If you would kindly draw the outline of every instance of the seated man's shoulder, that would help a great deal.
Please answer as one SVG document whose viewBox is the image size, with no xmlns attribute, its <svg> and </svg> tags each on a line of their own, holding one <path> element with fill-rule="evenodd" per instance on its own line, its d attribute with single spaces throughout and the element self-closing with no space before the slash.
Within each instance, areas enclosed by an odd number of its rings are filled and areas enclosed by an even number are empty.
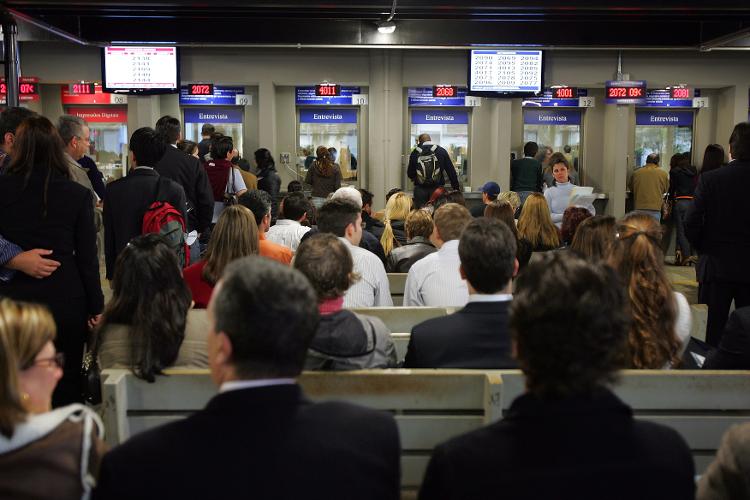
<svg viewBox="0 0 750 500">
<path fill-rule="evenodd" d="M 437 266 L 439 258 L 437 252 L 432 252 L 415 262 L 409 270 L 409 274 L 415 273 L 419 273 L 427 271 Z"/>
<path fill-rule="evenodd" d="M 327 401 L 302 405 L 297 413 L 299 429 L 307 435 L 314 428 L 316 440 L 322 439 L 322 435 L 329 431 L 339 439 L 343 435 L 347 435 L 349 439 L 354 439 L 354 444 L 372 441 L 377 442 L 389 436 L 397 439 L 398 433 L 395 421 L 392 415 L 385 412 L 341 401 Z"/>
</svg>

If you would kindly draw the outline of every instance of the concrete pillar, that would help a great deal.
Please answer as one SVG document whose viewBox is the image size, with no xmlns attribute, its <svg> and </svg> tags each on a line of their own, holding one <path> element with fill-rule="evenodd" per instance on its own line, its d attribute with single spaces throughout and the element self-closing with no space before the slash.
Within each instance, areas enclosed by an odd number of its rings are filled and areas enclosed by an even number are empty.
<svg viewBox="0 0 750 500">
<path fill-rule="evenodd" d="M 276 110 L 276 90 L 274 82 L 270 80 L 263 80 L 259 82 L 258 91 L 258 103 L 259 123 L 258 138 L 259 146 L 270 150 L 273 154 L 278 155 L 277 147 L 277 138 L 276 129 L 277 125 Z M 282 171 L 278 168 L 277 164 L 277 170 Z"/>
<path fill-rule="evenodd" d="M 631 106 L 625 105 L 606 105 L 604 116 L 604 149 L 601 189 L 609 198 L 606 207 L 606 214 L 619 218 L 625 214 L 626 195 L 630 156 L 628 136 L 631 132 L 630 123 Z"/>
<path fill-rule="evenodd" d="M 160 96 L 128 96 L 128 130 L 131 135 L 137 128 L 145 127 L 154 127 L 157 121 L 161 116 Z"/>
<path fill-rule="evenodd" d="M 748 88 L 747 83 L 733 87 L 723 88 L 719 93 L 717 111 L 716 143 L 723 146 L 728 153 L 728 141 L 734 126 L 738 123 L 748 121 Z"/>
<path fill-rule="evenodd" d="M 367 156 L 367 180 L 362 184 L 375 194 L 374 209 L 381 209 L 384 205 L 384 194 L 391 188 L 402 185 L 404 164 L 403 157 L 408 158 L 408 151 L 402 151 L 403 123 L 404 106 L 402 84 L 403 78 L 402 51 L 382 50 L 372 50 L 370 58 L 369 116 L 368 132 L 369 150 Z"/>
<path fill-rule="evenodd" d="M 489 164 L 483 169 L 488 173 L 487 180 L 497 180 L 503 190 L 510 190 L 510 158 L 513 117 L 512 109 L 513 101 L 506 99 L 484 100 L 483 104 L 489 103 L 491 107 L 490 138 L 490 153 Z M 472 180 L 473 190 L 477 190 L 481 185 L 481 179 Z M 478 165 L 474 165 L 474 167 L 481 167 Z"/>
</svg>

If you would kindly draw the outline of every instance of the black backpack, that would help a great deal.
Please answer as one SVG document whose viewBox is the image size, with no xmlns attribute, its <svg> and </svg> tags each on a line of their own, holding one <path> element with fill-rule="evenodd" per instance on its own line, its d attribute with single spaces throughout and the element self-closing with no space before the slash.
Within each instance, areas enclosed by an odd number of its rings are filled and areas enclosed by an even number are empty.
<svg viewBox="0 0 750 500">
<path fill-rule="evenodd" d="M 418 154 L 417 160 L 416 181 L 417 185 L 440 185 L 441 169 L 436 153 L 438 146 L 434 144 L 426 147 L 418 146 L 414 149 Z"/>
</svg>

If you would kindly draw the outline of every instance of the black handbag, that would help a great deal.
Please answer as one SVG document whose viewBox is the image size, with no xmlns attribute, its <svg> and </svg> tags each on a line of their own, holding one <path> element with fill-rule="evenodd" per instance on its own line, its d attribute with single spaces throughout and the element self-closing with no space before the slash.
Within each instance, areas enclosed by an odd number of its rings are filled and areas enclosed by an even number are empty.
<svg viewBox="0 0 750 500">
<path fill-rule="evenodd" d="M 234 167 L 230 167 L 227 181 L 228 185 L 231 181 L 231 192 L 225 190 L 223 197 L 225 206 L 230 206 L 238 204 L 238 198 L 236 194 L 233 171 Z"/>
<path fill-rule="evenodd" d="M 81 383 L 82 399 L 86 404 L 95 406 L 101 404 L 102 400 L 101 387 L 101 371 L 96 354 L 91 349 L 87 349 L 84 355 L 81 370 Z"/>
</svg>

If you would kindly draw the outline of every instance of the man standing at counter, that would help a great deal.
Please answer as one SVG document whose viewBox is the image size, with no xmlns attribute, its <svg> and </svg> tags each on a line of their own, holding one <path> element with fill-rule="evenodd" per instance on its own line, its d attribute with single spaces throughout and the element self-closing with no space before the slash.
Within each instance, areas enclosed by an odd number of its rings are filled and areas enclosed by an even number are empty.
<svg viewBox="0 0 750 500">
<path fill-rule="evenodd" d="M 418 145 L 411 153 L 407 170 L 407 175 L 414 184 L 414 202 L 416 208 L 420 208 L 426 204 L 435 189 L 445 184 L 445 174 L 447 174 L 453 189 L 459 190 L 460 188 L 455 168 L 446 150 L 437 144 L 433 144 L 429 134 L 421 134 L 418 138 Z"/>
</svg>

